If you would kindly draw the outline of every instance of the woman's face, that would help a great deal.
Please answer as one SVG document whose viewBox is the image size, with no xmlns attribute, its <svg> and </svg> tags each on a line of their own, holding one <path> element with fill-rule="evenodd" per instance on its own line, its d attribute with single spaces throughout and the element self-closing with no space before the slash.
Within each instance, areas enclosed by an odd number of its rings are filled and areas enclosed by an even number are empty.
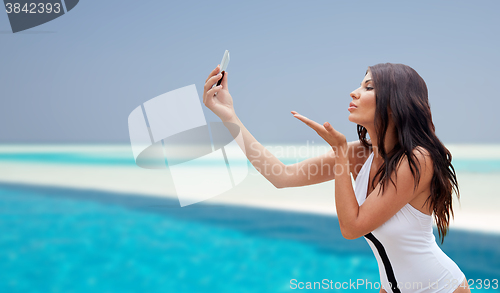
<svg viewBox="0 0 500 293">
<path fill-rule="evenodd" d="M 353 98 L 348 109 L 350 113 L 349 118 L 348 116 L 349 121 L 356 123 L 365 127 L 374 125 L 376 105 L 375 91 L 372 85 L 371 77 L 371 73 L 372 72 L 368 71 L 363 80 L 360 87 L 353 91 L 350 95 Z"/>
</svg>

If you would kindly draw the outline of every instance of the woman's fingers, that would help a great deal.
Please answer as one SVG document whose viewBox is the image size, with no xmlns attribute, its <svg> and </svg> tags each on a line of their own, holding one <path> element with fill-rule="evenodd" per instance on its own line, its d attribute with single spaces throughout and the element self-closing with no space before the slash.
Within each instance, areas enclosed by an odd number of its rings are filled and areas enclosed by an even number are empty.
<svg viewBox="0 0 500 293">
<path fill-rule="evenodd" d="M 331 134 L 331 135 L 337 139 L 341 139 L 343 135 L 343 134 L 338 131 L 334 128 L 333 127 L 329 122 L 325 122 L 323 125 L 326 131 Z"/>
<path fill-rule="evenodd" d="M 219 73 L 220 69 L 220 64 L 218 64 L 216 68 L 211 72 L 206 80 L 206 82 L 213 76 Z"/>
<path fill-rule="evenodd" d="M 342 143 L 345 141 L 345 137 L 341 133 L 334 129 L 332 125 L 328 122 L 325 122 L 323 125 L 319 124 L 312 120 L 306 117 L 301 115 L 294 111 L 291 111 L 295 117 L 302 121 L 307 125 L 313 129 L 326 141 L 331 145 L 337 145 Z"/>
<path fill-rule="evenodd" d="M 336 131 L 333 127 L 329 122 L 326 122 L 322 125 L 304 116 L 299 114 L 295 111 L 291 111 L 295 117 L 302 121 L 306 124 L 312 128 L 317 131 L 327 130 L 328 132 L 335 133 Z"/>
<path fill-rule="evenodd" d="M 216 75 L 209 78 L 205 85 L 205 91 L 207 91 L 213 87 L 213 85 L 217 83 L 220 78 L 222 78 L 222 74 L 220 73 Z"/>
<path fill-rule="evenodd" d="M 204 91 L 205 93 L 210 89 L 211 89 L 216 81 L 214 83 L 214 77 L 215 79 L 218 74 L 220 75 L 220 65 L 216 65 L 218 66 L 211 72 L 206 80 L 204 87 Z"/>
<path fill-rule="evenodd" d="M 314 121 L 306 117 L 301 115 L 296 112 L 295 112 L 296 114 L 292 115 L 302 121 L 307 125 L 317 131 L 320 131 L 322 127 L 321 125 Z"/>
<path fill-rule="evenodd" d="M 228 87 L 228 75 L 227 71 L 224 71 L 224 74 L 221 84 L 224 89 L 229 90 Z"/>
<path fill-rule="evenodd" d="M 327 140 L 328 139 L 324 136 L 327 134 L 327 129 L 326 131 L 325 127 L 314 121 L 308 118 L 297 113 L 298 114 L 294 114 L 294 118 L 295 117 L 302 121 L 307 125 L 317 132 L 323 139 Z"/>
<path fill-rule="evenodd" d="M 329 122 L 325 122 L 323 125 L 324 127 L 328 132 L 335 133 L 337 132 Z"/>
<path fill-rule="evenodd" d="M 204 87 L 203 104 L 204 102 L 205 105 L 209 90 L 213 89 L 214 84 L 220 79 L 221 75 L 219 71 L 220 71 L 220 64 L 211 72 L 206 80 Z M 214 93 L 217 91 L 211 91 Z"/>
<path fill-rule="evenodd" d="M 222 87 L 223 86 L 219 85 L 207 91 L 207 93 L 205 97 L 204 98 L 203 103 L 208 106 L 209 104 L 210 103 L 211 103 L 215 93 L 222 89 Z"/>
</svg>

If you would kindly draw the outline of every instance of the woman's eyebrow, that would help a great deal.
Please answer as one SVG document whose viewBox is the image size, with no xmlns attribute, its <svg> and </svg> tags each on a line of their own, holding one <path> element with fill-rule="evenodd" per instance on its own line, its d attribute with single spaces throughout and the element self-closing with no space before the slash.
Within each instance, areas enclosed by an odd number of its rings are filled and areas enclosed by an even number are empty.
<svg viewBox="0 0 500 293">
<path fill-rule="evenodd" d="M 364 82 L 367 83 L 372 80 L 370 79 L 369 79 Z M 360 85 L 362 86 L 362 82 Z"/>
</svg>

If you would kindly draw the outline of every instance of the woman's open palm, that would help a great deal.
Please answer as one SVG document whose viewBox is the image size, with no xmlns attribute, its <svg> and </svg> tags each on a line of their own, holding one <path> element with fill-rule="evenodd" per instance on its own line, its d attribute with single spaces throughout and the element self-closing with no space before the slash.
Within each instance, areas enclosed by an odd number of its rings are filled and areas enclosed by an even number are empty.
<svg viewBox="0 0 500 293">
<path fill-rule="evenodd" d="M 224 76 L 220 85 L 212 88 L 213 85 L 216 84 L 221 77 L 219 64 L 209 75 L 204 86 L 203 103 L 208 108 L 220 118 L 224 122 L 230 121 L 232 119 L 236 116 L 233 105 L 233 101 L 231 96 L 228 90 L 228 76 L 227 72 L 224 72 Z"/>
<path fill-rule="evenodd" d="M 341 133 L 332 127 L 330 123 L 326 122 L 322 125 L 304 116 L 299 114 L 295 111 L 291 111 L 294 117 L 299 119 L 314 130 L 329 144 L 333 147 L 337 148 L 347 146 L 346 137 Z"/>
</svg>

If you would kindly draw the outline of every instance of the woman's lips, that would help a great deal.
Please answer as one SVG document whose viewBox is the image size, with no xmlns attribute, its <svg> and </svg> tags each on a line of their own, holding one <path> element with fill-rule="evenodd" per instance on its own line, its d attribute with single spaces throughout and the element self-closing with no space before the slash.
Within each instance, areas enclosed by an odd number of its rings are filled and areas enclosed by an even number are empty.
<svg viewBox="0 0 500 293">
<path fill-rule="evenodd" d="M 349 110 L 350 112 L 358 107 L 352 102 L 349 104 L 348 112 Z"/>
</svg>

